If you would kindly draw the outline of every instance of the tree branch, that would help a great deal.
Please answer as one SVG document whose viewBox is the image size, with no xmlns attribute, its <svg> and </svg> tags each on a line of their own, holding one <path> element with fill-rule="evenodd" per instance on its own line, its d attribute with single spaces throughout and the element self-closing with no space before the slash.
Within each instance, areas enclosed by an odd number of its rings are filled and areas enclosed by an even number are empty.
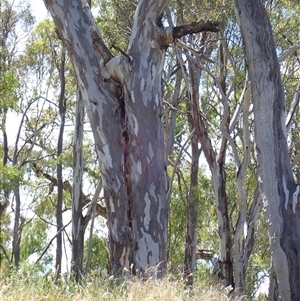
<svg viewBox="0 0 300 301">
<path fill-rule="evenodd" d="M 1 244 L 0 243 L 0 248 L 3 252 L 4 255 L 6 259 L 9 263 L 11 266 L 12 262 L 10 260 L 8 255 L 6 251 L 4 246 Z"/>
<path fill-rule="evenodd" d="M 216 21 L 205 20 L 201 20 L 200 21 L 189 23 L 191 24 L 182 25 L 180 26 L 176 26 L 172 28 L 168 27 L 161 29 L 159 36 L 160 40 L 159 41 L 160 45 L 165 46 L 167 46 L 172 43 L 177 39 L 189 34 L 193 34 L 206 31 L 211 32 L 218 32 L 219 30 L 218 25 L 220 24 Z"/>
<path fill-rule="evenodd" d="M 57 236 L 58 235 L 71 223 L 71 221 L 68 223 L 59 230 L 52 238 L 49 242 L 44 249 L 41 254 L 36 261 L 34 265 L 37 265 L 38 263 L 44 255 L 48 249 L 51 245 L 53 241 Z"/>
<path fill-rule="evenodd" d="M 54 177 L 49 174 L 44 172 L 40 167 L 38 167 L 36 163 L 32 163 L 32 165 L 33 169 L 38 177 L 43 177 L 51 182 L 49 185 L 52 187 L 57 186 L 58 184 L 57 178 Z M 106 208 L 97 203 L 96 206 L 96 211 L 97 215 L 101 215 L 102 217 L 107 218 L 107 212 Z M 63 189 L 66 190 L 72 195 L 72 187 L 69 181 L 64 181 L 63 184 Z M 82 194 L 82 205 L 85 206 L 91 202 L 91 201 L 83 192 Z"/>
<path fill-rule="evenodd" d="M 106 64 L 113 56 L 109 50 L 104 43 L 99 32 L 96 29 L 92 31 L 92 38 L 93 48 L 102 56 L 104 64 Z"/>
<path fill-rule="evenodd" d="M 292 169 L 300 160 L 300 153 L 299 151 L 292 161 Z"/>
<path fill-rule="evenodd" d="M 199 21 L 190 23 L 190 24 L 179 26 L 173 28 L 173 38 L 176 39 L 180 38 L 186 35 L 191 34 L 197 33 L 205 31 L 214 32 L 218 32 L 219 28 L 218 27 L 219 23 L 215 21 L 205 20 L 201 20 Z"/>
</svg>

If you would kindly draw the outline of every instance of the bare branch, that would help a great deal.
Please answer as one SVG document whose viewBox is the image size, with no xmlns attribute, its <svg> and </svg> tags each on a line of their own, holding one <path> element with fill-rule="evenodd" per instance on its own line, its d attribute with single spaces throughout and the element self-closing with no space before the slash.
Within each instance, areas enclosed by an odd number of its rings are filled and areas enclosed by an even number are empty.
<svg viewBox="0 0 300 301">
<path fill-rule="evenodd" d="M 11 266 L 11 262 L 7 253 L 3 245 L 1 243 L 0 245 L 0 249 L 2 250 L 5 257 Z"/>
<path fill-rule="evenodd" d="M 297 88 L 294 94 L 294 95 L 290 108 L 289 112 L 286 118 L 286 126 L 288 132 L 291 126 L 293 117 L 297 107 L 298 107 L 300 96 L 300 81 L 298 82 Z"/>
<path fill-rule="evenodd" d="M 218 27 L 219 23 L 215 21 L 205 20 L 201 20 L 199 21 L 190 23 L 190 24 L 179 26 L 173 28 L 173 38 L 176 39 L 180 38 L 186 35 L 191 34 L 197 33 L 205 31 L 214 32 L 218 32 L 219 28 Z"/>
<path fill-rule="evenodd" d="M 34 171 L 38 177 L 43 177 L 50 181 L 50 186 L 57 186 L 58 184 L 57 178 L 54 177 L 47 173 L 42 170 L 42 168 L 38 167 L 36 163 L 34 161 L 32 164 L 32 167 Z M 101 217 L 107 218 L 107 212 L 106 208 L 97 203 L 96 206 L 96 212 L 97 214 L 103 216 Z M 64 181 L 63 184 L 63 189 L 66 190 L 72 195 L 72 187 L 69 181 Z M 83 192 L 82 194 L 82 205 L 85 206 L 91 202 L 91 201 Z"/>
<path fill-rule="evenodd" d="M 160 30 L 159 35 L 159 41 L 160 45 L 165 46 L 167 46 L 172 43 L 177 39 L 189 34 L 193 34 L 206 31 L 213 32 L 218 32 L 219 30 L 218 26 L 218 22 L 212 21 L 201 20 L 199 21 L 190 23 L 190 24 L 180 26 L 172 27 L 167 27 Z"/>
<path fill-rule="evenodd" d="M 36 266 L 38 263 L 42 258 L 47 251 L 48 249 L 51 245 L 54 239 L 68 226 L 71 222 L 70 220 L 69 223 L 68 223 L 59 230 L 52 238 L 46 246 L 39 257 L 38 258 L 35 263 Z"/>
<path fill-rule="evenodd" d="M 188 46 L 180 40 L 177 40 L 176 43 L 177 45 L 182 47 L 184 49 L 189 51 L 195 55 L 196 56 L 197 56 L 203 61 L 211 63 L 215 63 L 215 62 L 203 54 L 203 52 L 201 48 L 199 51 L 189 46 Z"/>
<path fill-rule="evenodd" d="M 280 62 L 284 61 L 287 57 L 296 51 L 300 49 L 300 45 L 298 44 L 296 44 L 294 45 L 290 48 L 287 50 L 282 54 L 278 57 L 278 61 Z"/>
<path fill-rule="evenodd" d="M 294 167 L 300 160 L 300 152 L 298 152 L 296 156 L 294 158 L 292 162 L 292 167 Z"/>
</svg>

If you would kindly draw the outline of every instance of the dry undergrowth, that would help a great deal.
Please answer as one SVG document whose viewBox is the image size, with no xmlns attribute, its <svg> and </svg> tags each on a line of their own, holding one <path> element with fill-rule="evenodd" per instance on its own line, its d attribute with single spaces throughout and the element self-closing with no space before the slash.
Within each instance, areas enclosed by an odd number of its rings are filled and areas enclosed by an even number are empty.
<svg viewBox="0 0 300 301">
<path fill-rule="evenodd" d="M 145 282 L 139 281 L 135 281 L 120 283 L 114 280 L 99 280 L 88 283 L 82 286 L 77 286 L 69 282 L 63 281 L 59 285 L 55 284 L 53 280 L 42 277 L 33 279 L 29 277 L 15 276 L 11 278 L 0 281 L 0 301 L 43 301 L 41 300 L 49 301 L 97 301 L 101 300 L 106 301 L 142 301 L 171 301 L 188 300 L 192 301 L 201 300 L 217 301 L 226 300 L 230 300 L 225 291 L 221 292 L 214 288 L 210 287 L 202 288 L 196 284 L 192 293 L 185 289 L 179 281 L 164 280 L 160 281 L 151 281 Z"/>
<path fill-rule="evenodd" d="M 34 277 L 18 275 L 14 275 L 8 279 L 0 280 L 0 301 L 40 301 L 44 300 L 51 301 L 117 301 L 177 301 L 181 300 L 198 301 L 219 301 L 232 300 L 224 290 L 222 291 L 214 287 L 208 287 L 200 283 L 196 283 L 192 292 L 184 288 L 181 282 L 168 279 L 157 281 L 133 281 L 119 282 L 113 279 L 108 279 L 104 280 L 95 278 L 84 285 L 78 286 L 67 280 L 60 283 L 59 285 L 49 278 L 43 277 Z M 248 300 L 246 297 L 239 300 Z"/>
</svg>

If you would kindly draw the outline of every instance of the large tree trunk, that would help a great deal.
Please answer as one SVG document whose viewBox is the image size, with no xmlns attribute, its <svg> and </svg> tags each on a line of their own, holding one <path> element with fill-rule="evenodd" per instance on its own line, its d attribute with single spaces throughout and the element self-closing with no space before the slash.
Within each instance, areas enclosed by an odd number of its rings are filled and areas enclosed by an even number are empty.
<svg viewBox="0 0 300 301">
<path fill-rule="evenodd" d="M 125 268 L 134 274 L 142 274 L 146 271 L 152 275 L 154 266 L 159 272 L 164 269 L 166 261 L 166 253 L 168 206 L 166 198 L 166 172 L 163 123 L 161 118 L 163 114 L 161 78 L 165 52 L 168 45 L 178 37 L 203 30 L 218 30 L 214 22 L 196 22 L 191 26 L 163 29 L 160 22 L 161 14 L 168 0 L 141 0 L 137 6 L 127 53 L 121 51 L 122 55 L 113 57 L 103 42 L 86 1 L 74 0 L 63 1 L 63 5 L 51 0 L 44 0 L 46 5 L 52 16 L 59 33 L 67 48 L 71 58 L 93 132 L 96 149 L 98 155 L 107 207 L 111 272 L 119 273 Z"/>
<path fill-rule="evenodd" d="M 155 28 L 156 20 L 166 1 L 142 1 L 138 5 L 127 56 L 112 57 L 103 45 L 87 4 L 80 1 L 65 1 L 63 7 L 51 1 L 45 1 L 52 15 L 71 57 L 90 121 L 100 162 L 105 194 L 107 203 L 111 271 L 118 272 L 125 267 L 134 273 L 144 272 L 149 267 L 164 266 L 166 257 L 166 244 L 167 208 L 165 186 L 165 174 L 163 124 L 160 117 L 162 113 L 161 88 L 161 75 L 165 50 L 158 43 L 158 32 Z M 103 60 L 94 49 L 95 44 L 103 55 Z"/>
<path fill-rule="evenodd" d="M 247 1 L 243 0 L 234 0 L 236 13 L 242 32 L 250 75 L 254 110 L 255 137 L 257 156 L 259 164 L 259 176 L 261 192 L 270 241 L 271 253 L 279 288 L 279 294 L 283 300 L 300 300 L 299 280 L 300 274 L 300 230 L 299 207 L 293 214 L 298 198 L 298 190 L 293 178 L 287 146 L 287 138 L 285 122 L 285 102 L 283 86 L 281 81 L 280 70 L 272 33 L 272 29 L 265 9 L 260 0 Z M 295 191 L 295 198 L 292 202 L 292 196 Z"/>
</svg>

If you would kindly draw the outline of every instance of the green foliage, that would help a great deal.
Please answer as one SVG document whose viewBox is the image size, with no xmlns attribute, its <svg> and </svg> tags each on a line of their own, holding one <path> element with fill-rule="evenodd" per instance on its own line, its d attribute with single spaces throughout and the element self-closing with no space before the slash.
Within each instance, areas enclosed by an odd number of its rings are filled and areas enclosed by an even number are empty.
<svg viewBox="0 0 300 301">
<path fill-rule="evenodd" d="M 93 234 L 92 241 L 91 255 L 90 262 L 89 271 L 98 275 L 105 275 L 107 274 L 108 262 L 108 245 L 107 238 L 99 235 L 97 232 Z M 88 250 L 89 242 L 87 239 L 85 242 L 84 250 L 85 249 L 83 261 L 85 266 L 87 259 Z"/>
<path fill-rule="evenodd" d="M 186 222 L 186 203 L 188 178 L 187 174 L 176 173 L 175 181 L 173 183 L 173 187 L 171 195 L 170 210 L 170 215 L 168 231 L 169 244 L 168 247 L 168 258 L 170 265 L 170 271 L 176 273 L 181 271 L 177 268 L 183 264 L 185 238 Z M 197 224 L 198 232 L 198 242 L 197 246 L 202 249 L 211 250 L 217 254 L 218 250 L 217 228 L 217 224 L 215 212 L 214 195 L 211 179 L 206 173 L 205 169 L 199 168 L 199 182 L 196 194 L 198 198 L 198 220 Z M 210 276 L 210 270 L 211 262 L 207 262 L 208 266 L 204 269 L 204 265 L 199 266 L 197 273 L 197 277 L 203 279 L 208 279 Z M 169 173 L 170 175 L 172 170 L 169 166 Z"/>
<path fill-rule="evenodd" d="M 23 171 L 16 166 L 2 165 L 0 165 L 0 190 L 10 191 L 22 184 L 23 178 Z"/>
<path fill-rule="evenodd" d="M 16 109 L 17 103 L 17 99 L 16 90 L 18 86 L 18 82 L 17 77 L 15 72 L 11 70 L 9 70 L 4 73 L 5 74 L 1 74 L 0 81 L 0 109 L 6 110 L 11 109 Z M 1 67 L 1 61 L 0 63 L 0 69 Z"/>
<path fill-rule="evenodd" d="M 49 225 L 47 224 L 38 217 L 34 217 L 34 218 L 28 221 L 23 229 L 22 233 L 21 250 L 21 260 L 25 262 L 30 256 L 34 254 L 37 256 L 41 253 L 47 241 L 47 232 Z M 52 255 L 43 257 L 43 264 L 49 264 L 52 259 Z"/>
<path fill-rule="evenodd" d="M 113 46 L 116 46 L 125 52 L 128 45 L 130 34 L 130 30 L 133 24 L 133 18 L 136 6 L 138 2 L 137 0 L 131 1 L 108 1 L 98 0 L 93 2 L 93 9 L 96 13 L 96 21 L 98 25 L 101 29 L 101 32 L 106 43 L 112 50 L 115 55 L 120 55 L 119 51 L 113 48 Z"/>
</svg>

